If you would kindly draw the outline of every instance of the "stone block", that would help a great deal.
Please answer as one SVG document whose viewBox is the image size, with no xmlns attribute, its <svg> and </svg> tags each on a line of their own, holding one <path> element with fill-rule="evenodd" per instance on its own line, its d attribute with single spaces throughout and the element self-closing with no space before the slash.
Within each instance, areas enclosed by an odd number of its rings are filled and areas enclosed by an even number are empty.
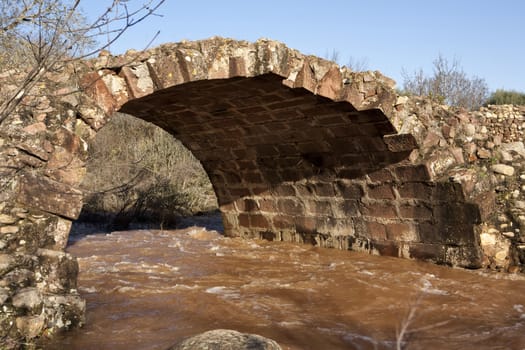
<svg viewBox="0 0 525 350">
<path fill-rule="evenodd" d="M 324 197 L 333 197 L 335 194 L 334 186 L 333 183 L 326 183 L 318 182 L 314 184 L 314 191 L 317 196 Z"/>
<path fill-rule="evenodd" d="M 420 221 L 426 221 L 432 219 L 433 215 L 433 212 L 431 208 L 425 204 L 419 203 L 420 204 L 409 205 L 405 205 L 399 206 L 399 214 L 401 218 L 406 219 L 412 219 Z"/>
<path fill-rule="evenodd" d="M 429 171 L 425 165 L 411 165 L 407 166 L 400 166 L 393 169 L 396 176 L 399 181 L 404 182 L 421 182 L 431 180 Z"/>
<path fill-rule="evenodd" d="M 91 72 L 86 74 L 81 78 L 80 85 L 82 89 L 97 105 L 97 106 L 103 110 L 105 114 L 110 115 L 114 113 L 119 107 L 117 101 L 111 93 L 99 74 L 96 72 Z"/>
<path fill-rule="evenodd" d="M 407 223 L 390 223 L 386 224 L 386 235 L 388 240 L 400 242 L 418 242 L 419 240 L 418 228 L 415 224 L 411 223 Z"/>
<path fill-rule="evenodd" d="M 76 219 L 80 213 L 83 203 L 83 193 L 65 184 L 57 182 L 45 177 L 34 175 L 26 172 L 21 178 L 17 198 L 19 202 L 26 205 L 31 208 L 35 208 L 44 211 L 62 216 L 71 219 Z"/>
<path fill-rule="evenodd" d="M 381 185 L 369 185 L 367 190 L 368 198 L 373 199 L 386 199 L 390 200 L 395 199 L 395 195 L 392 186 L 388 184 L 383 184 Z"/>
<path fill-rule="evenodd" d="M 445 255 L 445 247 L 440 244 L 418 243 L 410 243 L 408 245 L 409 257 L 413 259 L 429 261 L 439 264 L 443 264 L 446 260 Z"/>
<path fill-rule="evenodd" d="M 126 66 L 121 68 L 120 74 L 126 81 L 129 95 L 134 98 L 139 98 L 151 94 L 154 90 L 154 84 L 149 72 L 149 67 L 148 69 L 147 63 L 143 63 L 135 66 Z"/>
<path fill-rule="evenodd" d="M 305 209 L 304 204 L 299 201 L 295 199 L 284 199 L 280 198 L 282 199 L 278 199 L 278 207 L 280 211 L 284 214 L 291 215 L 302 215 L 305 213 Z"/>
<path fill-rule="evenodd" d="M 333 216 L 331 203 L 330 201 L 322 200 L 307 200 L 305 202 L 307 210 L 306 213 L 311 215 L 322 216 Z"/>
<path fill-rule="evenodd" d="M 269 229 L 270 227 L 267 217 L 263 215 L 259 214 L 250 214 L 249 217 L 250 223 L 250 227 L 255 228 L 260 228 Z"/>
<path fill-rule="evenodd" d="M 335 101 L 340 100 L 342 96 L 342 89 L 343 85 L 342 76 L 339 67 L 335 66 L 328 71 L 320 81 L 317 88 L 317 93 L 322 96 L 329 98 Z"/>
<path fill-rule="evenodd" d="M 241 227 L 249 228 L 250 226 L 250 215 L 246 213 L 240 213 L 238 217 L 238 222 Z"/>
<path fill-rule="evenodd" d="M 434 186 L 427 182 L 408 182 L 397 186 L 397 190 L 401 199 L 414 199 L 426 201 L 431 201 L 433 198 L 434 190 Z"/>
<path fill-rule="evenodd" d="M 372 248 L 372 252 L 379 254 L 377 255 L 385 256 L 389 256 L 398 257 L 400 253 L 399 252 L 399 246 L 397 242 L 389 241 L 377 241 L 373 240 L 371 244 Z"/>
<path fill-rule="evenodd" d="M 387 240 L 387 235 L 385 225 L 375 222 L 370 222 L 366 221 L 368 222 L 365 222 L 366 230 L 367 234 L 368 232 L 367 238 L 373 239 L 375 241 L 383 241 Z"/>
<path fill-rule="evenodd" d="M 453 203 L 437 205 L 433 207 L 433 215 L 436 221 L 444 225 L 448 225 L 453 226 L 459 224 L 479 224 L 481 221 L 481 217 L 479 207 L 478 205 L 470 203 Z"/>
<path fill-rule="evenodd" d="M 368 176 L 372 182 L 378 182 L 382 183 L 395 181 L 393 175 L 390 170 L 386 169 L 381 169 L 372 172 L 368 174 Z"/>
<path fill-rule="evenodd" d="M 338 180 L 336 184 L 336 187 L 341 196 L 346 199 L 360 199 L 362 198 L 364 193 L 363 188 L 360 184 L 342 180 Z"/>
<path fill-rule="evenodd" d="M 290 215 L 277 215 L 272 218 L 273 227 L 277 230 L 281 230 L 285 229 L 289 230 L 293 228 L 295 224 L 294 217 Z"/>
<path fill-rule="evenodd" d="M 367 216 L 375 218 L 383 218 L 390 219 L 397 218 L 396 208 L 392 205 L 385 204 L 381 203 L 371 203 L 363 205 L 361 209 L 363 216 Z"/>
<path fill-rule="evenodd" d="M 395 153 L 402 152 L 411 151 L 418 148 L 417 142 L 415 138 L 412 134 L 397 134 L 395 135 L 385 135 L 383 138 L 388 150 Z"/>
<path fill-rule="evenodd" d="M 317 219 L 313 217 L 299 216 L 298 216 L 294 218 L 295 227 L 297 232 L 301 233 L 312 234 L 317 232 Z"/>
</svg>

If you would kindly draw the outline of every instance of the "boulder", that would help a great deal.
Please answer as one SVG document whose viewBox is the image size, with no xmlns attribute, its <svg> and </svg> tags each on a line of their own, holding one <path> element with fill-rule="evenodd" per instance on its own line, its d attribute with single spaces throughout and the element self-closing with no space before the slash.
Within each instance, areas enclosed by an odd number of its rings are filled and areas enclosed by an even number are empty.
<svg viewBox="0 0 525 350">
<path fill-rule="evenodd" d="M 169 348 L 168 350 L 206 350 L 210 349 L 217 350 L 281 350 L 281 347 L 273 340 L 254 334 L 241 333 L 233 330 L 218 329 L 205 332 L 186 339 Z"/>
</svg>

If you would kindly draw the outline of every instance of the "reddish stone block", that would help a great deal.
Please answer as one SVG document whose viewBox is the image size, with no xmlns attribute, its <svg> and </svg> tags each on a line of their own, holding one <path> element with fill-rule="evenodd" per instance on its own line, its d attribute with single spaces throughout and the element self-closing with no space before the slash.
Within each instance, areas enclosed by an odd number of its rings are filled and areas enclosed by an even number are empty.
<svg viewBox="0 0 525 350">
<path fill-rule="evenodd" d="M 427 182 L 408 182 L 402 184 L 397 187 L 397 191 L 402 199 L 415 199 L 427 201 L 432 201 L 435 188 Z"/>
<path fill-rule="evenodd" d="M 433 198 L 435 201 L 450 202 L 463 202 L 465 199 L 465 195 L 463 191 L 463 187 L 460 183 L 452 182 L 438 182 L 435 187 L 433 194 Z"/>
<path fill-rule="evenodd" d="M 380 185 L 376 186 L 370 185 L 368 187 L 367 194 L 368 192 L 368 197 L 372 199 L 391 199 L 389 200 L 395 199 L 395 197 L 392 186 L 391 185 L 385 184 L 384 185 Z"/>
<path fill-rule="evenodd" d="M 348 181 L 339 180 L 336 184 L 337 189 L 343 198 L 348 199 L 360 199 L 362 198 L 364 193 L 363 189 L 361 185 L 357 183 L 347 182 Z"/>
<path fill-rule="evenodd" d="M 330 216 L 333 215 L 330 201 L 312 200 L 305 201 L 308 209 L 307 212 L 309 214 L 326 216 Z"/>
<path fill-rule="evenodd" d="M 356 136 L 362 136 L 363 134 L 361 130 L 357 125 L 352 124 L 350 125 L 340 125 L 332 127 L 328 127 L 328 129 L 333 137 L 338 138 L 342 138 Z"/>
<path fill-rule="evenodd" d="M 305 184 L 298 184 L 294 185 L 298 197 L 302 197 L 307 198 L 312 197 L 314 193 L 314 185 L 307 183 Z"/>
<path fill-rule="evenodd" d="M 119 107 L 116 100 L 109 90 L 104 82 L 97 72 L 88 73 L 81 78 L 80 85 L 81 89 L 90 97 L 94 100 L 97 105 L 108 115 L 113 114 Z M 98 130 L 100 126 L 94 130 Z"/>
<path fill-rule="evenodd" d="M 341 178 L 352 180 L 354 179 L 358 179 L 365 175 L 368 169 L 361 167 L 357 168 L 351 167 L 346 167 L 339 170 L 338 169 L 337 175 Z"/>
<path fill-rule="evenodd" d="M 276 147 L 272 145 L 264 144 L 262 145 L 256 145 L 255 148 L 257 152 L 258 157 L 274 157 L 279 155 L 279 153 Z"/>
<path fill-rule="evenodd" d="M 445 246 L 438 244 L 414 243 L 410 243 L 409 246 L 409 256 L 413 259 L 431 261 L 435 263 L 441 264 L 445 263 Z"/>
<path fill-rule="evenodd" d="M 250 214 L 250 227 L 261 228 L 270 228 L 269 222 L 265 216 L 260 214 Z"/>
<path fill-rule="evenodd" d="M 419 241 L 419 236 L 417 232 L 417 227 L 415 224 L 405 223 L 390 223 L 386 225 L 387 239 L 394 241 L 415 242 Z"/>
<path fill-rule="evenodd" d="M 237 172 L 223 172 L 224 179 L 230 184 L 239 184 L 243 181 Z"/>
<path fill-rule="evenodd" d="M 229 191 L 230 195 L 234 197 L 243 197 L 250 196 L 251 194 L 248 188 L 230 188 Z"/>
<path fill-rule="evenodd" d="M 260 210 L 266 212 L 276 212 L 277 210 L 275 200 L 271 199 L 260 199 L 258 200 L 259 208 Z"/>
<path fill-rule="evenodd" d="M 341 99 L 343 83 L 342 80 L 342 75 L 338 67 L 334 66 L 322 77 L 318 85 L 317 93 L 322 96 L 326 97 L 332 100 L 337 101 Z"/>
<path fill-rule="evenodd" d="M 362 215 L 377 218 L 397 218 L 396 210 L 394 206 L 380 203 L 373 203 L 369 204 L 363 205 L 362 210 Z"/>
<path fill-rule="evenodd" d="M 418 204 L 414 205 L 404 205 L 399 207 L 399 213 L 401 218 L 408 219 L 415 219 L 421 221 L 430 220 L 433 215 L 432 209 L 424 204 Z"/>
<path fill-rule="evenodd" d="M 360 205 L 357 200 L 343 200 L 339 206 L 340 209 L 344 215 L 345 216 L 354 217 L 359 215 L 359 209 Z"/>
<path fill-rule="evenodd" d="M 418 228 L 420 238 L 422 243 L 427 243 L 440 244 L 444 242 L 444 238 L 441 231 L 436 224 L 430 223 L 419 223 Z"/>
<path fill-rule="evenodd" d="M 241 213 L 240 215 L 239 213 L 238 219 L 239 225 L 242 227 L 249 228 L 250 226 L 250 215 L 246 213 Z"/>
<path fill-rule="evenodd" d="M 450 203 L 446 204 L 434 206 L 433 210 L 436 221 L 444 225 L 471 224 L 479 224 L 481 221 L 481 217 L 479 207 L 478 205 L 469 203 Z"/>
<path fill-rule="evenodd" d="M 260 232 L 261 239 L 262 239 L 270 241 L 274 241 L 277 237 L 276 233 L 268 231 L 262 231 L 264 232 Z"/>
<path fill-rule="evenodd" d="M 272 218 L 273 225 L 276 230 L 291 229 L 293 228 L 295 224 L 294 217 L 289 215 L 277 215 Z"/>
<path fill-rule="evenodd" d="M 240 211 L 247 212 L 252 212 L 257 211 L 260 209 L 259 208 L 256 201 L 250 198 L 248 199 L 240 199 L 236 201 L 235 202 L 238 210 Z"/>
<path fill-rule="evenodd" d="M 315 183 L 314 186 L 314 190 L 316 195 L 322 197 L 333 197 L 335 194 L 334 186 L 333 183 Z"/>
<path fill-rule="evenodd" d="M 245 182 L 253 184 L 260 184 L 264 183 L 264 181 L 261 174 L 258 172 L 253 171 L 249 171 L 247 172 L 243 172 L 242 177 Z"/>
<path fill-rule="evenodd" d="M 291 168 L 287 169 L 282 169 L 279 171 L 279 175 L 283 180 L 284 181 L 299 181 L 307 177 L 304 171 L 296 168 Z"/>
<path fill-rule="evenodd" d="M 457 246 L 473 245 L 477 245 L 478 239 L 475 233 L 474 226 L 472 225 L 463 225 L 460 224 L 456 225 L 439 225 L 438 228 L 445 244 Z"/>
<path fill-rule="evenodd" d="M 59 215 L 71 219 L 75 219 L 79 216 L 83 203 L 83 193 L 68 185 L 54 181 L 46 177 L 38 176 L 29 173 L 25 173 L 20 179 L 17 201 L 31 208 L 35 208 L 50 213 Z"/>
<path fill-rule="evenodd" d="M 285 184 L 280 184 L 272 190 L 273 194 L 278 197 L 284 197 L 295 196 L 296 194 L 295 188 L 291 185 Z"/>
<path fill-rule="evenodd" d="M 415 138 L 412 134 L 397 134 L 395 135 L 384 135 L 383 139 L 387 147 L 390 152 L 396 152 L 394 153 L 402 152 L 411 151 L 418 148 L 417 142 Z"/>
<path fill-rule="evenodd" d="M 397 243 L 396 242 L 386 241 L 375 241 L 371 242 L 372 249 L 377 251 L 381 256 L 389 256 L 398 257 L 399 255 L 399 247 Z"/>
<path fill-rule="evenodd" d="M 375 171 L 368 174 L 368 176 L 372 182 L 382 182 L 380 183 L 390 182 L 394 181 L 394 178 L 390 170 L 386 169 L 382 169 Z"/>
<path fill-rule="evenodd" d="M 279 210 L 283 213 L 290 215 L 300 215 L 305 213 L 305 209 L 304 204 L 295 199 L 278 199 L 278 204 Z"/>
<path fill-rule="evenodd" d="M 397 167 L 393 169 L 395 174 L 399 181 L 404 182 L 423 182 L 431 179 L 429 171 L 425 165 L 420 165 L 414 166 L 410 165 L 408 166 L 403 166 Z"/>
<path fill-rule="evenodd" d="M 294 220 L 295 225 L 297 233 L 316 233 L 317 231 L 317 222 L 316 218 L 311 217 L 297 216 Z"/>
<path fill-rule="evenodd" d="M 378 241 L 383 241 L 387 239 L 386 229 L 384 225 L 376 222 L 366 222 L 367 238 L 369 238 Z"/>
</svg>

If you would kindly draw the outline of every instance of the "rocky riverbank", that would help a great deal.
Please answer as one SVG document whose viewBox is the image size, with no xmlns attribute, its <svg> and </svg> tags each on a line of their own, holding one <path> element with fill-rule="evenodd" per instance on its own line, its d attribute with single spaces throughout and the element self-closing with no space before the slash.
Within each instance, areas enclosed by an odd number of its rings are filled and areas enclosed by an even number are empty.
<svg viewBox="0 0 525 350">
<path fill-rule="evenodd" d="M 433 176 L 462 183 L 464 189 L 473 200 L 480 194 L 490 192 L 495 196 L 494 207 L 483 208 L 489 213 L 488 218 L 479 228 L 480 244 L 484 252 L 484 266 L 493 269 L 512 272 L 522 271 L 525 260 L 525 147 L 523 142 L 525 130 L 525 106 L 501 105 L 491 105 L 475 111 L 468 111 L 438 104 L 427 98 L 399 96 L 396 103 L 393 122 L 401 133 L 410 133 L 415 136 L 420 147 L 411 154 L 411 161 L 425 163 Z"/>
</svg>

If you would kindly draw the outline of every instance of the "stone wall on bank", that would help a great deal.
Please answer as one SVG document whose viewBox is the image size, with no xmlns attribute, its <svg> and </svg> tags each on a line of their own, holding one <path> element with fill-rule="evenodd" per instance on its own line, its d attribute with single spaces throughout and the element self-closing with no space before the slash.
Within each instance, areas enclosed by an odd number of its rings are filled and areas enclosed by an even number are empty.
<svg viewBox="0 0 525 350">
<path fill-rule="evenodd" d="M 0 127 L 0 338 L 12 343 L 48 334 L 82 324 L 85 305 L 76 290 L 77 262 L 64 251 L 72 222 L 81 212 L 83 195 L 79 189 L 85 170 L 88 140 L 119 110 L 155 123 L 182 141 L 204 165 L 217 194 L 227 235 L 290 241 L 418 259 L 462 267 L 520 268 L 523 263 L 521 225 L 524 206 L 521 195 L 523 145 L 518 134 L 522 127 L 523 111 L 514 107 L 496 107 L 470 113 L 439 106 L 425 99 L 398 97 L 393 89 L 394 82 L 377 72 L 355 73 L 320 58 L 304 55 L 277 42 L 263 39 L 253 43 L 217 38 L 202 41 L 169 44 L 144 52 L 131 51 L 117 58 L 107 53 L 45 77 L 36 89 Z"/>
</svg>

